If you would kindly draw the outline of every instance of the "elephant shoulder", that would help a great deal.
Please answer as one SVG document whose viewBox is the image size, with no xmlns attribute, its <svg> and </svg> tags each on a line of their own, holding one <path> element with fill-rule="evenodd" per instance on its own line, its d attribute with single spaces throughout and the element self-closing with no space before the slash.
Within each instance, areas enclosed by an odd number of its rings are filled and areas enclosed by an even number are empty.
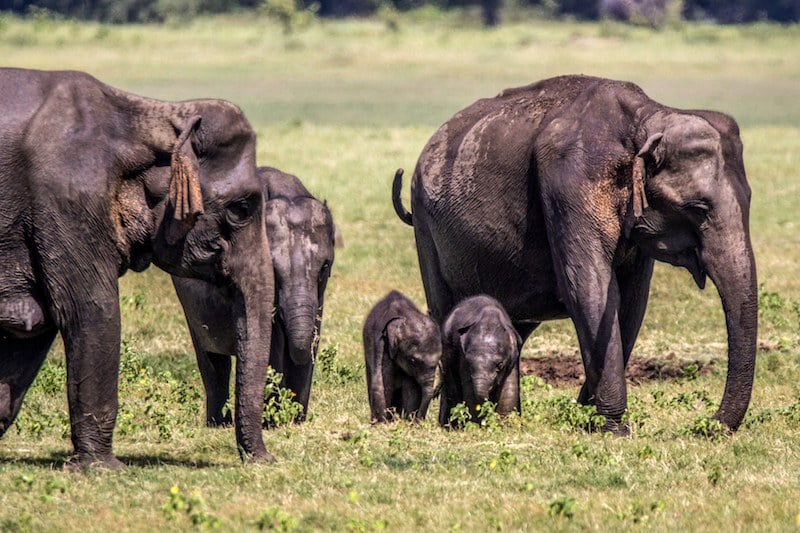
<svg viewBox="0 0 800 533">
<path fill-rule="evenodd" d="M 613 182 L 628 175 L 635 151 L 633 144 L 635 108 L 630 95 L 636 93 L 635 89 L 607 80 L 599 80 L 594 86 L 588 87 L 568 103 L 552 111 L 542 122 L 534 142 L 534 154 L 540 179 L 546 187 L 571 187 L 602 182 Z"/>
<path fill-rule="evenodd" d="M 116 118 L 113 107 L 106 97 L 101 83 L 88 75 L 76 72 L 54 73 L 43 94 L 41 101 L 27 126 L 24 144 L 26 154 L 32 161 L 52 167 L 55 160 L 61 165 L 79 166 L 80 170 L 62 166 L 58 168 L 58 175 L 69 175 L 72 171 L 85 175 L 85 169 L 105 169 L 111 162 L 114 152 L 110 148 Z M 79 158 L 73 156 L 77 153 L 81 154 Z"/>
</svg>

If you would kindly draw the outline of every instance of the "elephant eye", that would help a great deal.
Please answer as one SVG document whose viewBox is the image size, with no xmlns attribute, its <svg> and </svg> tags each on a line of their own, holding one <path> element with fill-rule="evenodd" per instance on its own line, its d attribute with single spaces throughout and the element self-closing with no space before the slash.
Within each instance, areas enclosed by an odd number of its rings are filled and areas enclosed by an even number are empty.
<svg viewBox="0 0 800 533">
<path fill-rule="evenodd" d="M 319 277 L 322 278 L 328 275 L 329 274 L 330 266 L 331 266 L 329 262 L 325 261 L 320 269 Z"/>
<path fill-rule="evenodd" d="M 254 215 L 256 203 L 253 198 L 243 198 L 230 203 L 227 207 L 227 217 L 230 223 L 234 225 L 240 225 L 247 222 Z"/>
<path fill-rule="evenodd" d="M 710 205 L 707 201 L 703 200 L 694 200 L 696 201 L 691 201 L 684 204 L 684 208 L 694 214 L 703 217 L 707 216 L 710 210 Z"/>
</svg>

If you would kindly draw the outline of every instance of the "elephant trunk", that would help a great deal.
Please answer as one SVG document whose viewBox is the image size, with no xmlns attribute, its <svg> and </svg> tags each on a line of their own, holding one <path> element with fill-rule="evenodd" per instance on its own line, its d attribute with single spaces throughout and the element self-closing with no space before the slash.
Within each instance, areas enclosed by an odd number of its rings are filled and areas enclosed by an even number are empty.
<svg viewBox="0 0 800 533">
<path fill-rule="evenodd" d="M 266 450 L 262 437 L 262 424 L 267 370 L 272 330 L 272 310 L 274 298 L 274 275 L 263 220 L 258 216 L 245 231 L 239 232 L 226 257 L 225 266 L 233 286 L 235 331 L 236 337 L 235 421 L 237 444 L 244 460 L 274 461 L 274 457 Z"/>
<path fill-rule="evenodd" d="M 442 374 L 441 365 L 437 364 L 434 372 L 430 379 L 421 385 L 421 400 L 420 405 L 417 411 L 416 418 L 420 420 L 425 418 L 431 401 L 439 394 L 440 386 L 441 388 Z"/>
<path fill-rule="evenodd" d="M 756 266 L 747 224 L 747 214 L 738 213 L 738 223 L 715 227 L 705 233 L 703 240 L 702 261 L 720 296 L 725 315 L 728 339 L 728 371 L 724 395 L 715 417 L 731 429 L 736 430 L 742 422 L 749 405 L 753 385 L 756 357 L 758 306 Z"/>
<path fill-rule="evenodd" d="M 316 298 L 309 297 L 308 291 L 295 291 L 286 301 L 281 313 L 285 322 L 288 339 L 289 356 L 295 365 L 305 365 L 311 363 L 313 350 L 318 333 L 317 322 L 317 315 L 318 311 Z"/>
<path fill-rule="evenodd" d="M 462 386 L 464 394 L 464 399 L 474 422 L 478 422 L 480 411 L 480 406 L 490 397 L 492 386 L 492 379 L 484 378 L 482 372 L 473 372 L 473 375 L 463 376 L 462 381 Z"/>
</svg>

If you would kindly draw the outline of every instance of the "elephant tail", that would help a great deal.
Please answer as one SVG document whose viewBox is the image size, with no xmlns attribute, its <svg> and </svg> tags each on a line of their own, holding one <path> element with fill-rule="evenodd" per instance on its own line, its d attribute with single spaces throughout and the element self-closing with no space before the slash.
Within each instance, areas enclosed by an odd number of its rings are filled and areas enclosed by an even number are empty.
<svg viewBox="0 0 800 533">
<path fill-rule="evenodd" d="M 394 208 L 397 215 L 405 224 L 413 226 L 412 213 L 406 210 L 402 203 L 401 196 L 400 198 L 402 187 L 402 179 L 404 171 L 401 167 L 396 172 L 393 183 L 392 190 L 392 199 Z"/>
</svg>

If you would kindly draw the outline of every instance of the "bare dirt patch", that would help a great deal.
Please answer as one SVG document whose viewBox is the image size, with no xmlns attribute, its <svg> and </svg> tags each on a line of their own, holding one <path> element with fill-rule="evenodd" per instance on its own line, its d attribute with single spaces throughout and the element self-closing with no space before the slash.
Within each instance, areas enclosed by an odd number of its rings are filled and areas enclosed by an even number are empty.
<svg viewBox="0 0 800 533">
<path fill-rule="evenodd" d="M 656 380 L 671 380 L 683 378 L 689 375 L 701 376 L 712 373 L 717 364 L 717 360 L 706 361 L 679 359 L 673 352 L 661 358 L 638 358 L 633 356 L 629 362 L 626 374 L 628 383 L 639 383 Z M 584 372 L 581 360 L 578 355 L 555 352 L 539 357 L 522 359 L 520 363 L 522 375 L 535 375 L 543 379 L 546 383 L 556 385 L 581 385 L 584 379 Z"/>
</svg>

